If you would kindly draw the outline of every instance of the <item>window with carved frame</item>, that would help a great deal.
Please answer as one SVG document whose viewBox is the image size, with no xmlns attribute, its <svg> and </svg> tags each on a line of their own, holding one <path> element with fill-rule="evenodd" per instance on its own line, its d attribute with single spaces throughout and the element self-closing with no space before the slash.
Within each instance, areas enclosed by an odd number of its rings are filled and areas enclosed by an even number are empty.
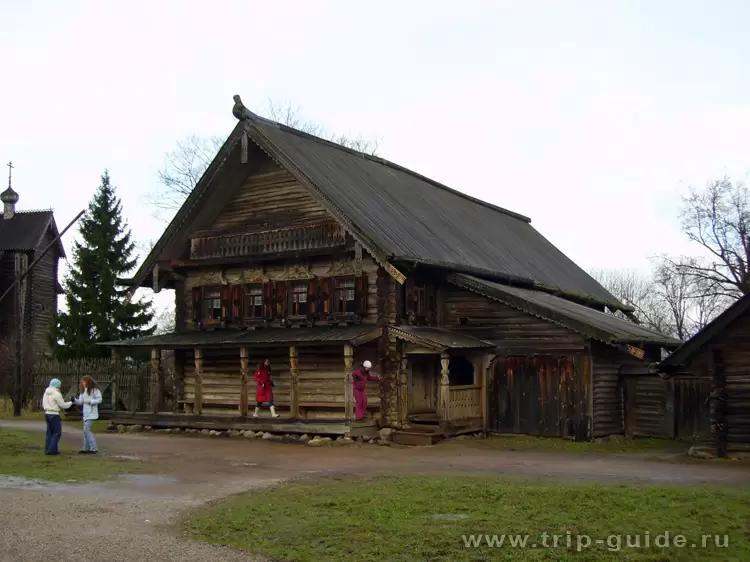
<svg viewBox="0 0 750 562">
<path fill-rule="evenodd" d="M 250 284 L 245 286 L 244 301 L 244 317 L 250 319 L 262 319 L 264 315 L 263 290 L 263 286 L 260 282 L 256 284 Z"/>
<path fill-rule="evenodd" d="M 308 301 L 308 281 L 294 281 L 289 283 L 289 316 L 303 316 L 307 315 L 309 310 Z"/>
<path fill-rule="evenodd" d="M 221 286 L 208 286 L 203 288 L 202 297 L 202 315 L 201 317 L 204 322 L 220 321 L 222 315 Z"/>
<path fill-rule="evenodd" d="M 338 277 L 333 279 L 333 313 L 351 313 L 355 312 L 356 305 L 355 294 L 355 277 Z"/>
</svg>

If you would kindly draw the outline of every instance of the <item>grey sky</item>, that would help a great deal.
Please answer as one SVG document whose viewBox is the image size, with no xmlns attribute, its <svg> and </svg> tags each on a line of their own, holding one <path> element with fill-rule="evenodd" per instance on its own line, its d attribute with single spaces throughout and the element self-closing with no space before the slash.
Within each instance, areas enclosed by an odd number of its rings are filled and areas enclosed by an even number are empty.
<svg viewBox="0 0 750 562">
<path fill-rule="evenodd" d="M 154 186 L 165 153 L 184 135 L 227 135 L 237 121 L 231 116 L 232 96 L 238 92 L 249 109 L 265 110 L 268 99 L 300 106 L 304 115 L 333 131 L 381 138 L 380 155 L 455 188 L 531 217 L 533 225 L 582 267 L 647 267 L 647 256 L 660 253 L 695 253 L 679 232 L 676 215 L 680 191 L 726 173 L 743 180 L 750 169 L 748 134 L 750 127 L 750 3 L 739 1 L 565 1 L 359 2 L 27 1 L 0 1 L 0 162 L 14 161 L 14 187 L 20 195 L 19 209 L 54 208 L 60 228 L 87 204 L 104 168 L 108 168 L 123 200 L 126 217 L 140 241 L 157 238 L 164 227 L 142 203 L 142 195 Z"/>
</svg>

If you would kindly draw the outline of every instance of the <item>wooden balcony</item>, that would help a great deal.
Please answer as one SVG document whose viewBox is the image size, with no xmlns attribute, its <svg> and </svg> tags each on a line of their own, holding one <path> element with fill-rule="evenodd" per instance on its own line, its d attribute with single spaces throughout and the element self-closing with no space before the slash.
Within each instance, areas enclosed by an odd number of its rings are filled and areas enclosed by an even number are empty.
<svg viewBox="0 0 750 562">
<path fill-rule="evenodd" d="M 482 414 L 481 399 L 482 401 L 482 389 L 481 385 L 462 385 L 449 387 L 448 414 L 446 419 L 453 420 L 460 420 L 476 418 L 480 418 Z"/>
<path fill-rule="evenodd" d="M 347 240 L 345 230 L 337 223 L 324 223 L 320 224 L 296 226 L 245 233 L 237 233 L 218 235 L 197 236 L 191 239 L 191 259 L 197 260 L 204 259 L 229 258 L 270 255 L 340 248 L 346 246 Z"/>
</svg>

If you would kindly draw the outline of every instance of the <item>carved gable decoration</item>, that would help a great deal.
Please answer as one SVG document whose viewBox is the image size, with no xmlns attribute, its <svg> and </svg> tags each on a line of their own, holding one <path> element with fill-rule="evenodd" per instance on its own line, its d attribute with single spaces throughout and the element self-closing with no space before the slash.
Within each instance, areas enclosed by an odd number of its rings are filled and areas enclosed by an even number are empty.
<svg viewBox="0 0 750 562">
<path fill-rule="evenodd" d="M 296 264 L 288 264 L 278 280 L 309 280 L 315 278 L 314 274 L 310 270 L 309 265 Z"/>
<path fill-rule="evenodd" d="M 329 277 L 344 276 L 354 276 L 356 272 L 356 267 L 355 260 L 346 257 L 345 259 L 332 261 L 328 274 Z"/>
</svg>

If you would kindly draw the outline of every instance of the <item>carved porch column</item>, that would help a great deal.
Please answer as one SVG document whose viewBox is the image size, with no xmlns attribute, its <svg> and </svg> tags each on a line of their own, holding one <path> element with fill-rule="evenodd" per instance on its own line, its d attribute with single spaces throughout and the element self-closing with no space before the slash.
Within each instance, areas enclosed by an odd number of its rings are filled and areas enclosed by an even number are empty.
<svg viewBox="0 0 750 562">
<path fill-rule="evenodd" d="M 402 348 L 401 356 L 399 377 L 400 375 L 399 386 L 400 391 L 399 395 L 400 401 L 399 408 L 400 412 L 399 421 L 402 424 L 407 423 L 408 409 L 408 357 Z"/>
<path fill-rule="evenodd" d="M 161 354 L 159 348 L 154 347 L 151 351 L 151 400 L 150 409 L 154 414 L 159 412 L 163 401 L 164 381 L 163 371 L 161 367 Z"/>
<path fill-rule="evenodd" d="M 438 413 L 442 422 L 447 422 L 450 414 L 449 409 L 449 362 L 450 358 L 447 352 L 443 351 L 441 354 L 441 376 L 438 400 Z"/>
<path fill-rule="evenodd" d="M 203 362 L 203 350 L 199 348 L 194 348 L 195 374 L 195 387 L 194 408 L 194 412 L 197 416 L 202 414 L 202 384 Z"/>
<path fill-rule="evenodd" d="M 243 418 L 248 416 L 248 389 L 249 367 L 249 349 L 245 347 L 240 348 L 241 370 L 241 384 L 240 407 L 240 414 Z"/>
<path fill-rule="evenodd" d="M 289 351 L 291 382 L 290 405 L 292 418 L 297 420 L 300 416 L 299 407 L 299 375 L 298 352 L 296 346 L 290 346 Z"/>
<path fill-rule="evenodd" d="M 488 406 L 489 388 L 490 382 L 493 376 L 492 370 L 494 369 L 495 361 L 497 355 L 494 353 L 488 353 L 484 356 L 483 367 L 481 371 L 481 398 L 482 402 L 481 404 L 482 424 L 485 431 L 488 429 Z"/>
<path fill-rule="evenodd" d="M 345 386 L 344 390 L 345 402 L 345 418 L 348 422 L 352 421 L 354 417 L 353 412 L 354 401 L 351 375 L 353 363 L 353 346 L 350 344 L 345 344 L 344 348 Z"/>
</svg>

